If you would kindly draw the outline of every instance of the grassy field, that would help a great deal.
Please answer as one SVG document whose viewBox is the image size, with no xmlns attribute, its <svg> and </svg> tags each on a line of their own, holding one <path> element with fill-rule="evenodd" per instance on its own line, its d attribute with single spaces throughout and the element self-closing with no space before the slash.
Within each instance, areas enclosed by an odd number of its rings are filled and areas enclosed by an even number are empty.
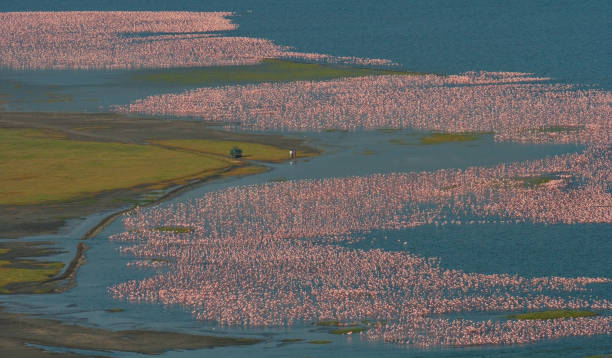
<svg viewBox="0 0 612 358">
<path fill-rule="evenodd" d="M 0 129 L 0 205 L 16 205 L 61 201 L 109 190 L 132 187 L 150 183 L 169 182 L 185 180 L 191 177 L 211 175 L 235 165 L 235 161 L 210 155 L 171 150 L 154 146 L 117 143 L 65 140 L 60 134 L 39 130 L 15 129 Z"/>
<path fill-rule="evenodd" d="M 549 310 L 551 311 L 534 312 L 521 314 L 511 315 L 507 317 L 509 318 L 521 320 L 541 320 L 556 319 L 569 318 L 590 317 L 597 316 L 597 313 L 589 311 L 567 310 Z"/>
<path fill-rule="evenodd" d="M 64 266 L 64 264 L 60 262 L 39 262 L 33 261 L 12 263 L 11 261 L 4 260 L 0 260 L 0 293 L 9 293 L 10 291 L 5 288 L 7 285 L 20 283 L 33 282 L 40 282 L 48 279 L 58 274 Z"/>
<path fill-rule="evenodd" d="M 231 158 L 229 154 L 232 147 L 239 147 L 242 151 L 242 156 L 244 159 L 268 162 L 277 162 L 289 159 L 289 148 L 285 149 L 258 143 L 229 141 L 189 139 L 187 140 L 162 140 L 152 141 L 152 143 L 163 146 L 183 149 L 203 153 L 207 153 L 219 155 Z M 297 151 L 296 158 L 314 156 L 314 153 L 309 153 L 301 151 Z"/>
<path fill-rule="evenodd" d="M 275 59 L 267 59 L 256 65 L 244 66 L 211 67 L 192 69 L 174 69 L 170 71 L 156 71 L 136 73 L 132 78 L 139 81 L 154 82 L 187 85 L 218 85 L 242 83 L 275 82 L 282 82 L 306 80 L 324 80 L 338 78 L 355 77 L 371 75 L 421 75 L 421 73 L 413 72 L 385 70 L 378 69 L 296 62 L 292 61 Z"/>
</svg>

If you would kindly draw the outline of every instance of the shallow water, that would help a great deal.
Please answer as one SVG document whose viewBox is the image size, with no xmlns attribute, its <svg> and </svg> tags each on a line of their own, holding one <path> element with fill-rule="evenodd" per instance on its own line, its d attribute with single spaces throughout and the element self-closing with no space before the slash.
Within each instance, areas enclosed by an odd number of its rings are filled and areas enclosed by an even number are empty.
<svg viewBox="0 0 612 358">
<path fill-rule="evenodd" d="M 194 321 L 190 312 L 182 308 L 148 304 L 132 304 L 112 299 L 107 293 L 107 287 L 129 280 L 148 277 L 156 272 L 124 267 L 133 257 L 120 255 L 117 250 L 121 244 L 107 239 L 111 234 L 126 230 L 118 219 L 96 237 L 88 240 L 87 264 L 80 269 L 76 288 L 60 295 L 12 296 L 5 299 L 9 309 L 37 314 L 83 324 L 114 329 L 155 329 L 207 334 L 234 334 L 264 338 L 266 342 L 252 347 L 224 348 L 212 350 L 164 353 L 164 357 L 190 357 L 222 354 L 226 356 L 274 356 L 301 355 L 321 357 L 332 356 L 339 352 L 363 357 L 383 353 L 389 356 L 496 356 L 501 357 L 527 354 L 544 357 L 554 351 L 573 356 L 580 356 L 609 350 L 609 340 L 602 337 L 565 339 L 553 342 L 542 342 L 525 346 L 435 349 L 431 351 L 416 350 L 378 342 L 367 342 L 358 335 L 352 337 L 336 336 L 309 324 L 289 328 L 247 329 L 218 327 L 215 323 Z M 383 248 L 389 250 L 405 250 L 421 256 L 441 258 L 442 267 L 482 273 L 506 273 L 527 276 L 607 276 L 612 269 L 608 258 L 612 248 L 609 238 L 612 234 L 611 225 L 599 224 L 560 225 L 528 224 L 488 224 L 456 226 L 426 226 L 397 231 L 375 231 L 365 234 L 366 239 L 352 245 L 361 248 Z M 576 146 L 498 144 L 489 136 L 476 141 L 438 145 L 396 145 L 389 143 L 388 139 L 399 136 L 419 138 L 420 133 L 407 131 L 391 132 L 324 133 L 308 136 L 309 140 L 325 150 L 326 154 L 320 157 L 275 165 L 271 172 L 242 178 L 218 180 L 201 186 L 174 198 L 169 202 L 181 202 L 230 186 L 263 183 L 281 178 L 292 180 L 348 175 L 365 175 L 384 171 L 391 172 L 432 170 L 444 168 L 493 165 L 497 163 L 533 159 L 548 155 L 581 150 Z M 86 220 L 76 221 L 63 237 L 50 237 L 69 247 L 87 226 L 101 216 L 97 215 Z M 328 345 L 279 342 L 284 338 L 325 339 L 334 341 Z M 600 297 L 612 297 L 612 285 L 592 285 L 590 293 Z M 379 155 L 357 155 L 366 148 L 373 148 Z M 118 307 L 126 310 L 119 313 L 109 313 L 104 310 Z M 487 319 L 501 317 L 505 314 L 490 313 L 483 316 Z M 140 355 L 116 353 L 117 356 L 133 357 Z M 583 346 L 574 354 L 570 352 L 578 345 Z M 484 314 L 470 313 L 467 317 L 480 316 Z"/>
<path fill-rule="evenodd" d="M 609 34 L 609 17 L 612 13 L 612 1 L 464 1 L 332 1 L 142 1 L 3 0 L 0 11 L 45 10 L 229 10 L 238 13 L 234 21 L 241 25 L 235 34 L 265 38 L 297 49 L 340 56 L 353 56 L 390 59 L 408 70 L 449 74 L 474 70 L 530 72 L 565 82 L 612 88 L 612 39 Z M 236 334 L 266 338 L 266 342 L 255 346 L 166 353 L 161 357 L 227 356 L 281 357 L 290 356 L 335 357 L 341 354 L 358 357 L 375 356 L 451 357 L 543 357 L 560 356 L 575 357 L 612 353 L 612 342 L 609 336 L 564 339 L 521 346 L 449 348 L 424 351 L 376 342 L 365 342 L 358 336 L 348 337 L 332 335 L 308 325 L 285 329 L 226 329 L 209 322 L 197 322 L 183 308 L 119 302 L 107 295 L 107 288 L 118 283 L 151 275 L 153 271 L 124 268 L 132 258 L 118 255 L 119 244 L 106 239 L 112 234 L 124 230 L 119 219 L 88 242 L 87 263 L 79 272 L 77 288 L 58 295 L 20 296 L 2 297 L 9 309 L 114 329 L 146 328 L 208 334 Z M 475 226 L 428 226 L 393 232 L 371 232 L 356 247 L 380 247 L 390 250 L 404 250 L 427 257 L 439 257 L 443 267 L 483 273 L 507 273 L 528 276 L 610 276 L 612 267 L 610 263 L 612 228 L 609 224 L 552 225 L 536 224 L 487 224 Z M 280 179 L 292 180 L 483 166 L 540 158 L 561 153 L 581 151 L 582 147 L 567 145 L 532 145 L 494 142 L 490 134 L 471 142 L 434 145 L 418 145 L 419 132 L 405 130 L 389 132 L 333 132 L 293 134 L 325 150 L 322 157 L 274 165 L 271 172 L 243 178 L 219 180 L 194 189 L 171 200 L 175 202 L 199 197 L 207 192 L 235 185 L 257 184 Z M 140 84 L 130 79 L 128 72 L 90 71 L 86 72 L 16 71 L 0 70 L 0 92 L 9 94 L 5 110 L 28 111 L 98 111 L 153 94 L 183 91 L 188 86 Z M 57 259 L 69 258 L 81 234 L 104 215 L 98 214 L 71 223 L 60 235 L 31 238 L 55 240 L 69 251 Z M 281 338 L 332 339 L 330 345 L 313 345 L 305 343 L 281 344 Z M 592 285 L 594 295 L 612 298 L 612 285 Z M 125 308 L 125 312 L 109 313 L 104 310 L 113 307 Z M 137 354 L 113 353 L 115 357 L 142 357 Z"/>
</svg>

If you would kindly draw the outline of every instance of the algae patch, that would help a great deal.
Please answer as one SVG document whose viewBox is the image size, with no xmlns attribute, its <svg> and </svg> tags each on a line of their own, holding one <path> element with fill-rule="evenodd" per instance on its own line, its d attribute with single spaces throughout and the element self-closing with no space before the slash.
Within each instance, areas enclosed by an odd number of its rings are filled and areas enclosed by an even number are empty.
<svg viewBox="0 0 612 358">
<path fill-rule="evenodd" d="M 526 313 L 513 315 L 509 315 L 508 318 L 520 320 L 544 320 L 555 319 L 574 318 L 589 317 L 593 317 L 599 315 L 596 313 L 591 311 L 577 310 L 549 310 L 551 311 L 546 311 Z"/>
<path fill-rule="evenodd" d="M 266 59 L 255 65 L 191 68 L 187 68 L 168 70 L 142 71 L 133 75 L 131 79 L 139 81 L 188 85 L 208 86 L 243 83 L 305 81 L 318 81 L 331 79 L 379 75 L 424 75 L 417 72 L 401 71 L 326 64 L 309 63 L 278 59 Z"/>
<path fill-rule="evenodd" d="M 487 133 L 472 132 L 456 133 L 439 133 L 435 132 L 420 138 L 420 144 L 425 145 L 443 144 L 447 143 L 462 142 L 468 142 L 477 140 L 484 134 L 489 134 Z"/>
<path fill-rule="evenodd" d="M 182 233 L 188 233 L 193 232 L 193 228 L 189 227 L 177 226 L 163 226 L 161 227 L 156 227 L 155 230 L 158 231 L 163 232 Z"/>
</svg>

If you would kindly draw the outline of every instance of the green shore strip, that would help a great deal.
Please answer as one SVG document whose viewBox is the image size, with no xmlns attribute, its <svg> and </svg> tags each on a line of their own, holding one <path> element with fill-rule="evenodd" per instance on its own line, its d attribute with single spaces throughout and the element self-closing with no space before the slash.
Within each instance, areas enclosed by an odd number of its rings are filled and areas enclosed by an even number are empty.
<svg viewBox="0 0 612 358">
<path fill-rule="evenodd" d="M 328 340 L 312 340 L 307 342 L 307 343 L 312 344 L 322 345 L 323 344 L 329 344 L 333 342 L 334 341 Z"/>
<path fill-rule="evenodd" d="M 192 151 L 202 153 L 214 154 L 226 157 L 230 159 L 229 153 L 232 148 L 237 147 L 242 150 L 242 159 L 269 162 L 279 162 L 289 159 L 289 149 L 286 149 L 258 143 L 229 141 L 197 139 L 180 139 L 176 140 L 159 140 L 151 141 L 151 143 L 168 148 L 173 148 Z M 317 154 L 297 150 L 296 158 L 310 157 Z"/>
<path fill-rule="evenodd" d="M 152 185 L 159 189 L 173 185 L 186 183 L 194 179 L 201 179 L 221 174 L 238 176 L 263 172 L 266 168 L 245 165 L 245 161 L 231 158 L 228 150 L 234 146 L 242 147 L 247 159 L 276 162 L 288 159 L 288 150 L 256 143 L 210 140 L 173 140 L 153 142 L 153 145 L 124 143 L 68 140 L 62 133 L 30 129 L 0 129 L 0 205 L 31 205 L 66 201 L 84 197 L 91 197 L 105 191 L 129 188 L 145 185 Z M 310 156 L 316 153 L 298 153 L 299 156 Z"/>
<path fill-rule="evenodd" d="M 508 318 L 520 320 L 544 320 L 557 319 L 574 318 L 589 317 L 593 317 L 599 315 L 596 313 L 591 311 L 579 310 L 548 310 L 550 311 L 533 312 L 513 315 L 509 315 Z"/>
<path fill-rule="evenodd" d="M 278 59 L 266 59 L 255 65 L 193 68 L 185 69 L 176 69 L 164 71 L 150 71 L 133 74 L 132 79 L 139 81 L 186 85 L 210 86 L 215 85 L 227 85 L 239 83 L 282 82 L 299 81 L 317 81 L 333 79 L 379 75 L 425 75 L 419 72 L 399 71 L 370 68 L 363 68 L 352 66 L 344 66 L 327 64 L 307 63 Z"/>
<path fill-rule="evenodd" d="M 478 140 L 482 135 L 487 133 L 470 132 L 458 133 L 439 133 L 435 132 L 423 137 L 420 140 L 420 144 L 427 145 L 440 144 L 458 142 L 466 142 Z"/>
</svg>

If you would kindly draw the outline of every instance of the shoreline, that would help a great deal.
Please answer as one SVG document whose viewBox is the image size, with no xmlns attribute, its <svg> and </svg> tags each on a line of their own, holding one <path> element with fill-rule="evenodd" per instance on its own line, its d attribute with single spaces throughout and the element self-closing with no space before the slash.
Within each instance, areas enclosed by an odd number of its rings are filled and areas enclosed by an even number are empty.
<svg viewBox="0 0 612 358">
<path fill-rule="evenodd" d="M 42 282 L 35 284 L 36 288 L 52 283 L 60 283 L 67 280 L 64 285 L 54 288 L 53 293 L 63 293 L 76 285 L 76 275 L 80 267 L 86 263 L 85 253 L 89 247 L 84 241 L 93 238 L 118 218 L 136 208 L 132 207 L 126 209 L 122 209 L 106 216 L 95 225 L 88 230 L 80 239 L 74 258 L 70 262 L 67 268 L 61 274 Z M 209 182 L 223 177 L 223 173 L 232 171 L 236 167 L 231 167 L 225 171 L 214 176 L 201 179 L 178 187 L 170 191 L 161 197 L 152 202 L 140 207 L 147 207 L 156 205 L 173 198 L 189 190 L 194 187 L 207 184 Z"/>
<path fill-rule="evenodd" d="M 3 352 L 9 356 L 22 357 L 58 357 L 56 353 L 43 347 L 55 347 L 65 349 L 85 350 L 100 353 L 112 351 L 129 352 L 150 355 L 155 355 L 174 350 L 212 349 L 218 347 L 253 345 L 264 341 L 260 339 L 191 334 L 175 332 L 137 329 L 133 330 L 110 330 L 66 323 L 53 319 L 33 318 L 26 314 L 6 312 L 0 305 L 0 319 L 3 323 L 0 327 L 0 346 Z M 68 352 L 61 355 L 76 358 L 92 356 L 88 354 Z"/>
<path fill-rule="evenodd" d="M 74 202 L 31 205 L 39 216 L 48 217 L 59 214 L 77 214 L 53 221 L 45 226 L 37 223 L 38 216 L 28 217 L 26 209 L 21 217 L 29 219 L 24 226 L 32 222 L 34 232 L 25 231 L 26 235 L 21 235 L 3 240 L 9 251 L 21 245 L 24 237 L 42 235 L 51 232 L 56 233 L 67 225 L 67 219 L 81 217 L 110 209 L 111 213 L 96 221 L 78 240 L 75 254 L 65 267 L 56 275 L 40 281 L 10 283 L 6 287 L 11 289 L 6 294 L 64 293 L 76 286 L 78 270 L 87 262 L 86 252 L 89 248 L 86 241 L 95 237 L 118 218 L 138 207 L 147 207 L 159 204 L 194 188 L 218 179 L 237 177 L 266 172 L 272 169 L 244 158 L 221 170 L 207 171 L 188 176 L 180 181 L 144 184 L 134 188 L 128 188 L 96 193 L 93 198 L 78 199 Z M 101 351 L 113 350 L 149 354 L 157 354 L 170 350 L 211 348 L 215 347 L 257 344 L 262 339 L 237 338 L 221 336 L 205 336 L 168 332 L 132 330 L 124 331 L 111 331 L 74 325 L 57 320 L 43 320 L 29 317 L 23 314 L 6 312 L 0 306 L 0 319 L 5 323 L 0 326 L 0 345 L 17 356 L 30 357 L 49 357 L 58 355 L 44 346 Z M 86 133 L 58 127 L 57 118 L 68 116 L 80 121 L 83 116 L 90 118 L 88 123 L 79 122 L 81 126 L 95 124 L 101 118 L 120 127 L 125 124 L 115 120 L 123 117 L 112 114 L 30 114 L 39 120 L 54 117 L 47 123 L 21 123 L 7 118 L 7 112 L 0 112 L 0 128 L 29 128 L 64 133 L 71 139 L 101 141 L 109 140 L 109 136 Z M 233 140 L 239 141 L 248 138 L 253 142 L 298 147 L 311 155 L 317 155 L 321 151 L 304 145 L 304 140 L 278 136 L 254 135 L 219 131 L 201 123 L 187 123 L 136 119 L 132 119 L 132 126 L 136 120 L 139 126 L 152 123 L 178 127 L 199 127 L 199 136 Z M 154 199 L 136 200 L 136 204 L 112 209 L 120 202 L 110 200 L 128 195 L 132 197 L 151 196 L 155 192 Z M 153 144 L 143 136 L 135 139 L 117 138 L 121 142 Z M 23 326 L 37 326 L 33 331 L 10 330 L 17 324 Z M 85 331 L 97 339 L 79 339 Z M 79 353 L 64 353 L 65 357 L 84 357 Z M 28 117 L 27 113 L 16 113 L 16 117 Z M 126 339 L 130 340 L 129 346 L 124 343 Z M 55 242 L 45 242 L 53 247 Z M 69 120 L 68 125 L 77 123 Z"/>
<path fill-rule="evenodd" d="M 229 160 L 229 156 L 218 153 L 210 153 L 177 146 L 168 150 L 213 156 L 227 161 L 227 167 L 216 169 L 211 169 L 177 178 L 142 184 L 132 187 L 106 190 L 65 201 L 39 203 L 24 205 L 0 205 L 3 219 L 0 223 L 0 230 L 9 252 L 22 238 L 56 233 L 67 225 L 68 219 L 75 219 L 107 211 L 112 212 L 99 220 L 81 236 L 72 260 L 58 274 L 43 280 L 9 283 L 11 290 L 6 293 L 22 293 L 64 292 L 74 286 L 77 270 L 86 262 L 85 253 L 89 247 L 84 242 L 95 236 L 118 217 L 138 207 L 152 206 L 174 197 L 192 188 L 220 178 L 256 174 L 271 170 L 257 161 L 253 162 L 247 157 Z M 277 135 L 227 132 L 203 122 L 145 119 L 108 113 L 0 112 L 0 129 L 13 129 L 26 128 L 60 133 L 63 139 L 91 142 L 113 142 L 161 147 L 155 141 L 171 140 L 175 138 L 219 142 L 227 141 L 265 145 L 277 148 L 298 148 L 307 156 L 319 155 L 321 151 L 305 144 L 305 140 Z M 271 159 L 271 163 L 290 160 L 290 159 Z"/>
</svg>

